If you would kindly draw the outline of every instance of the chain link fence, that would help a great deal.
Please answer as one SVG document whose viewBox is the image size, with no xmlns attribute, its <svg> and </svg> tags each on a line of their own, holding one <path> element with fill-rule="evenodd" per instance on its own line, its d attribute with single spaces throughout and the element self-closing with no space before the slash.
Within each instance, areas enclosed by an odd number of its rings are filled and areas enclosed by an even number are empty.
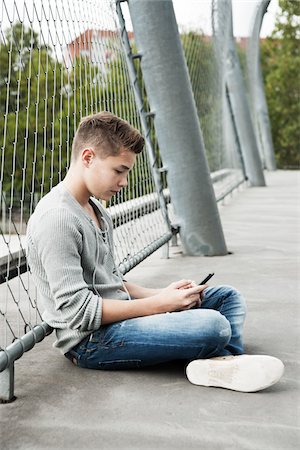
<svg viewBox="0 0 300 450">
<path fill-rule="evenodd" d="M 232 114 L 226 97 L 225 78 L 225 63 L 224 58 L 226 54 L 227 38 L 224 18 L 220 17 L 217 0 L 207 0 L 203 3 L 187 0 L 186 7 L 192 9 L 197 20 L 197 25 L 189 26 L 184 22 L 180 2 L 174 2 L 174 7 L 190 77 L 192 87 L 205 146 L 206 155 L 210 170 L 216 176 L 215 180 L 221 179 L 226 175 L 226 181 L 219 184 L 217 180 L 214 185 L 217 199 L 221 199 L 225 194 L 245 180 L 245 173 L 238 143 L 238 139 Z"/>
<path fill-rule="evenodd" d="M 135 127 L 141 128 L 141 122 L 128 72 L 115 2 L 111 0 L 90 0 L 83 2 L 76 0 L 35 1 L 25 0 L 15 2 L 0 0 L 0 7 L 0 99 L 1 176 L 0 180 L 1 230 L 0 260 L 1 266 L 0 307 L 0 347 L 4 348 L 41 320 L 38 298 L 26 262 L 26 224 L 38 200 L 63 179 L 68 167 L 73 136 L 82 117 L 103 110 L 108 110 L 127 120 Z M 123 274 L 141 260 L 141 252 L 147 255 L 172 236 L 161 210 L 148 155 L 144 152 L 138 156 L 137 163 L 130 174 L 128 186 L 106 206 L 110 209 L 116 228 L 115 239 L 116 259 Z M 94 14 L 99 8 L 102 14 Z M 127 35 L 132 40 L 132 32 Z"/>
</svg>

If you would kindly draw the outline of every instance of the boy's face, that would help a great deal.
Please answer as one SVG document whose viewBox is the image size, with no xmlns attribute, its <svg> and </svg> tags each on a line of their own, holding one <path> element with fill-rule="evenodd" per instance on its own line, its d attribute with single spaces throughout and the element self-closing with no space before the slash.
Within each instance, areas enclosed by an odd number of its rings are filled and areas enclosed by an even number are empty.
<svg viewBox="0 0 300 450">
<path fill-rule="evenodd" d="M 136 154 L 123 148 L 117 156 L 109 156 L 103 159 L 100 158 L 96 153 L 92 151 L 92 156 L 87 167 L 85 174 L 85 183 L 90 195 L 93 195 L 97 198 L 107 201 L 124 187 L 127 186 L 127 178 L 129 171 L 133 168 L 136 158 Z"/>
</svg>

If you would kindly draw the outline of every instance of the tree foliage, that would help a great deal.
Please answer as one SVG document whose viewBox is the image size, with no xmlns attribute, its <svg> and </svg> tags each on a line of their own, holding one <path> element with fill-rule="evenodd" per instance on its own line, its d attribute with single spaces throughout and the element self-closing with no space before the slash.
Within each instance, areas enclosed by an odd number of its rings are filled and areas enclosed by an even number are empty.
<svg viewBox="0 0 300 450">
<path fill-rule="evenodd" d="M 265 83 L 266 96 L 268 104 L 276 159 L 279 168 L 299 168 L 300 142 L 300 2 L 288 0 L 280 0 L 279 3 L 281 10 L 277 16 L 275 27 L 272 36 L 266 39 L 262 44 L 262 67 Z"/>
<path fill-rule="evenodd" d="M 61 85 L 60 77 L 65 68 L 52 55 L 51 49 L 39 44 L 38 35 L 31 29 L 25 30 L 19 22 L 6 31 L 5 40 L 0 46 L 0 59 L 1 63 L 0 78 L 0 128 L 2 144 L 1 171 L 1 190 L 11 192 L 12 197 L 20 198 L 22 189 L 28 192 L 40 192 L 44 190 L 49 190 L 50 186 L 55 183 L 66 163 L 66 156 L 63 150 L 59 153 L 54 151 L 57 141 L 57 137 L 65 134 L 65 128 L 62 123 L 62 113 L 67 96 L 63 92 L 62 96 L 56 94 Z"/>
<path fill-rule="evenodd" d="M 58 58 L 51 47 L 41 43 L 42 39 L 32 28 L 26 28 L 20 23 L 15 23 L 12 27 L 6 30 L 4 38 L 0 43 L 0 120 L 1 166 L 0 192 L 8 192 L 16 207 L 20 202 L 20 198 L 26 197 L 25 206 L 29 204 L 28 198 L 36 194 L 42 195 L 47 192 L 63 178 L 68 168 L 73 137 L 80 120 L 84 116 L 102 110 L 109 110 L 130 121 L 135 113 L 130 96 L 129 80 L 124 71 L 124 63 L 116 50 L 112 61 L 107 62 L 92 62 L 88 55 L 81 55 L 73 59 L 71 66 L 67 68 L 64 58 Z"/>
</svg>

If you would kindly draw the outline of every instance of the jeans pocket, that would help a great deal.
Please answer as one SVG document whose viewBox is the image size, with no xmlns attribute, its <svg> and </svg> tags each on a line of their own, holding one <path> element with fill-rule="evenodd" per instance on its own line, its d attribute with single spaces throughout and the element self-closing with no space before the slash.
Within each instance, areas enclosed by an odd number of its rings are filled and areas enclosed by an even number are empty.
<svg viewBox="0 0 300 450">
<path fill-rule="evenodd" d="M 79 361 L 81 358 L 83 356 L 72 349 L 70 351 L 64 354 L 65 357 L 71 361 L 74 365 L 79 366 L 80 366 Z"/>
<path fill-rule="evenodd" d="M 94 362 L 91 367 L 89 361 L 87 367 L 91 368 L 95 368 L 101 370 L 121 370 L 136 369 L 141 367 L 141 360 L 116 360 L 112 361 L 99 361 L 96 366 Z"/>
<path fill-rule="evenodd" d="M 122 325 L 122 322 L 117 322 L 110 325 L 101 326 L 99 330 L 94 331 L 91 335 L 89 339 L 88 345 L 87 347 L 91 350 L 96 347 L 112 348 L 117 347 L 121 345 L 123 340 L 122 337 L 117 337 L 118 332 Z"/>
</svg>

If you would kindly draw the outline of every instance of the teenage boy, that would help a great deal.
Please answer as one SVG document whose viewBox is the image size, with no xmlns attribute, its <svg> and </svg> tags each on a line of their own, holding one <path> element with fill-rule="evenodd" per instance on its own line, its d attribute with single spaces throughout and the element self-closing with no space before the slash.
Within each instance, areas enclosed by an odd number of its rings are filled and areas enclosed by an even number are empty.
<svg viewBox="0 0 300 450">
<path fill-rule="evenodd" d="M 230 286 L 211 287 L 200 285 L 185 279 L 172 283 L 164 289 L 149 289 L 123 280 L 114 261 L 112 223 L 109 216 L 98 199 L 108 200 L 127 185 L 127 177 L 135 162 L 136 155 L 143 150 L 144 140 L 140 133 L 125 121 L 108 112 L 103 112 L 83 118 L 73 140 L 71 164 L 65 179 L 50 191 L 38 204 L 28 223 L 27 237 L 28 247 L 28 260 L 34 280 L 44 307 L 43 319 L 56 330 L 56 347 L 79 367 L 98 369 L 125 369 L 150 365 L 177 359 L 189 361 L 186 371 L 188 379 L 194 384 L 219 387 L 248 392 L 261 390 L 277 382 L 283 373 L 283 363 L 274 357 L 259 355 L 243 355 L 242 335 L 246 308 L 242 295 Z"/>
</svg>

